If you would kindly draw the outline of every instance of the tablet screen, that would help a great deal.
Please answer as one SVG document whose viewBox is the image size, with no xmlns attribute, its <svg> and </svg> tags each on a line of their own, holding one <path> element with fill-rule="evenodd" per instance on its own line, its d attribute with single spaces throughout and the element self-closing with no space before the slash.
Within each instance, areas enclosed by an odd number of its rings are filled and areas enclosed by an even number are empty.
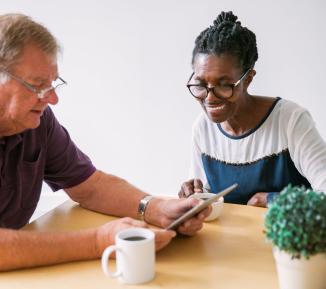
<svg viewBox="0 0 326 289">
<path fill-rule="evenodd" d="M 235 184 L 231 185 L 231 186 L 220 192 L 214 196 L 205 200 L 192 208 L 170 224 L 170 225 L 165 228 L 168 230 L 177 228 L 180 225 L 185 221 L 197 214 L 207 207 L 219 198 L 223 196 L 224 196 L 232 191 L 239 185 Z"/>
</svg>

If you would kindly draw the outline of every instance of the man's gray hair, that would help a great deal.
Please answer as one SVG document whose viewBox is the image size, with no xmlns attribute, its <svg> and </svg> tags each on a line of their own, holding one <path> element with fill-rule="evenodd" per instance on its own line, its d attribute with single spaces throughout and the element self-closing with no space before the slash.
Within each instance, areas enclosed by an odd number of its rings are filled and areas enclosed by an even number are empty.
<svg viewBox="0 0 326 289">
<path fill-rule="evenodd" d="M 51 56 L 55 59 L 60 49 L 58 42 L 46 27 L 34 21 L 28 16 L 21 14 L 5 14 L 0 16 L 0 70 L 7 69 L 18 61 L 21 54 L 26 44 L 33 44 L 39 47 L 43 51 Z M 0 83 L 6 82 L 3 78 L 4 74 L 0 72 Z"/>
</svg>

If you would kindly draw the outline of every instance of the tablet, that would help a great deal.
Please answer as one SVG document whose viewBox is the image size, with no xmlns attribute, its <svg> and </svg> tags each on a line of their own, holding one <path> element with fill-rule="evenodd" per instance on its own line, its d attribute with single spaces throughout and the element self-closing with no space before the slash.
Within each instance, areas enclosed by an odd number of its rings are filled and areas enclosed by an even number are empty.
<svg viewBox="0 0 326 289">
<path fill-rule="evenodd" d="M 166 229 L 168 230 L 177 228 L 180 225 L 185 221 L 197 214 L 221 197 L 224 196 L 234 190 L 238 185 L 239 184 L 234 184 L 212 197 L 200 203 L 189 210 L 165 228 Z"/>
</svg>

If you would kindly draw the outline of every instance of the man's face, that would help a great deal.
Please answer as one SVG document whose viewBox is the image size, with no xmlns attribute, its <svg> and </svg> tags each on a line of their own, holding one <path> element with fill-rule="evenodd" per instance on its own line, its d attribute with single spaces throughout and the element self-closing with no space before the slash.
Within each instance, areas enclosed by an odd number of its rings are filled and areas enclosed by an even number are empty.
<svg viewBox="0 0 326 289">
<path fill-rule="evenodd" d="M 40 118 L 49 103 L 54 105 L 58 102 L 58 98 L 54 91 L 50 92 L 45 98 L 39 100 L 36 94 L 11 77 L 5 84 L 0 84 L 0 136 L 13 135 L 21 132 L 27 129 L 33 129 L 39 126 L 40 122 Z M 22 79 L 34 87 L 38 89 L 46 88 L 51 86 L 52 81 L 57 78 L 57 65 L 54 59 L 36 46 L 31 44 L 25 46 L 18 62 L 10 68 L 10 73 Z"/>
</svg>

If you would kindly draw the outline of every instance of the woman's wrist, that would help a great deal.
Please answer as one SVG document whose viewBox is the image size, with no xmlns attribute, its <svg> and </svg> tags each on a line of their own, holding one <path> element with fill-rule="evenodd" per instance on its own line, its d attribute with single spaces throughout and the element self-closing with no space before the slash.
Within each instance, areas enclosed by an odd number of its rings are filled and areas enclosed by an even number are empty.
<svg viewBox="0 0 326 289">
<path fill-rule="evenodd" d="M 278 197 L 279 193 L 280 192 L 268 192 L 267 197 L 267 206 L 271 204 L 274 200 L 274 199 Z"/>
</svg>

